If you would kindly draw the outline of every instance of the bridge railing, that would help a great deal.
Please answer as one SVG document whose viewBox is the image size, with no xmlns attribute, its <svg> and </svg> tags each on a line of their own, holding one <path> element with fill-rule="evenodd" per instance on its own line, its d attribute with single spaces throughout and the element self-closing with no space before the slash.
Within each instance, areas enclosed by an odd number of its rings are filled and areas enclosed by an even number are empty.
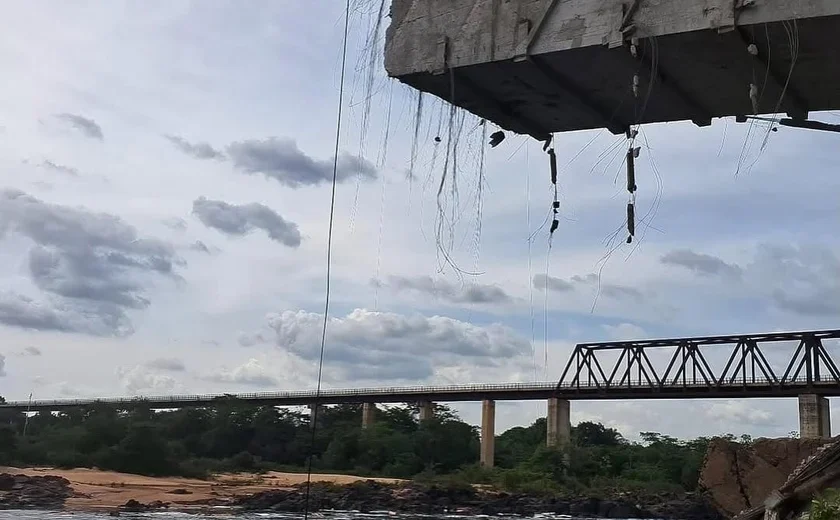
<svg viewBox="0 0 840 520">
<path fill-rule="evenodd" d="M 409 387 L 389 387 L 346 389 L 326 389 L 316 396 L 316 392 L 308 390 L 298 391 L 221 394 L 168 395 L 85 399 L 65 399 L 22 401 L 11 401 L 0 405 L 0 409 L 5 408 L 24 409 L 30 406 L 34 408 L 47 408 L 53 406 L 60 408 L 88 406 L 96 404 L 116 405 L 135 404 L 168 404 L 222 401 L 226 399 L 252 401 L 292 400 L 299 401 L 320 399 L 369 398 L 373 401 L 378 397 L 396 395 L 405 398 L 422 398 L 432 396 L 467 394 L 485 394 L 489 397 L 499 393 L 558 392 L 562 394 L 570 394 L 603 390 L 646 389 L 655 391 L 663 389 L 710 389 L 706 383 L 688 381 L 684 384 L 671 384 L 660 388 L 645 380 L 632 380 L 621 385 L 613 384 L 578 384 L 569 382 L 559 385 L 553 382 L 514 383 L 494 384 Z M 778 381 L 758 378 L 745 382 L 725 383 L 716 388 L 761 388 L 778 386 Z M 807 376 L 786 381 L 785 387 L 804 387 L 809 385 Z M 825 386 L 835 385 L 834 381 L 812 381 L 810 385 Z"/>
<path fill-rule="evenodd" d="M 30 404 L 72 406 L 90 403 L 119 404 L 138 402 L 186 402 L 231 399 L 253 400 L 290 399 L 313 399 L 317 397 L 346 397 L 388 395 L 415 395 L 419 397 L 432 394 L 454 394 L 472 392 L 489 392 L 549 391 L 557 387 L 555 382 L 538 382 L 534 383 L 517 383 L 466 385 L 395 387 L 376 387 L 348 389 L 324 389 L 317 396 L 314 390 L 225 394 L 164 395 L 137 397 L 116 397 L 92 399 L 63 399 L 34 401 Z M 27 405 L 28 401 L 10 401 L 0 407 L 19 407 Z"/>
</svg>

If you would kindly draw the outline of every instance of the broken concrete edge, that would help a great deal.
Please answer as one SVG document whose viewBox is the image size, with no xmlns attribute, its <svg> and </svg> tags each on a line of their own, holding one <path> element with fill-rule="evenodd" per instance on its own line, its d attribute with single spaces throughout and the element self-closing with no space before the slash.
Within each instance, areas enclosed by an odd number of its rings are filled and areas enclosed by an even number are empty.
<svg viewBox="0 0 840 520">
<path fill-rule="evenodd" d="M 779 439 L 759 439 L 746 443 L 725 439 L 714 439 L 710 443 L 704 459 L 698 484 L 699 490 L 719 512 L 728 518 L 741 514 L 743 519 L 761 518 L 765 500 L 777 489 L 784 498 L 788 491 L 782 487 L 792 482 L 792 475 L 801 470 L 806 464 L 830 440 L 783 438 Z M 759 516 L 748 516 L 751 512 Z"/>
<path fill-rule="evenodd" d="M 770 50 L 776 43 L 753 41 L 749 36 L 750 28 L 799 19 L 804 48 L 835 49 L 827 44 L 819 44 L 818 34 L 833 35 L 833 26 L 806 27 L 817 20 L 840 16 L 840 1 L 813 0 L 806 8 L 794 0 L 763 2 L 747 0 L 671 0 L 667 2 L 604 0 L 507 0 L 452 0 L 443 3 L 426 0 L 393 0 L 385 47 L 385 68 L 391 77 L 488 120 L 509 131 L 545 140 L 546 133 L 605 128 L 618 135 L 631 125 L 691 120 L 702 127 L 710 124 L 713 118 L 769 113 L 773 107 L 803 120 L 809 110 L 833 110 L 837 102 L 823 89 L 799 90 L 800 85 L 825 82 L 825 67 L 808 68 L 804 60 L 796 66 L 799 84 L 785 82 L 782 62 L 764 60 L 764 42 Z M 656 70 L 645 82 L 657 85 L 655 100 L 640 111 L 623 101 L 627 89 L 613 78 L 622 77 L 638 64 L 649 68 L 652 52 L 632 56 L 628 49 L 608 50 L 662 37 L 662 49 L 687 48 L 688 55 L 660 52 L 656 43 Z M 782 106 L 752 107 L 742 76 L 755 68 L 769 68 L 767 99 L 781 99 Z M 714 53 L 713 66 L 683 68 L 679 65 L 694 58 L 691 52 Z M 706 83 L 720 87 L 710 96 L 710 89 L 697 86 Z M 736 48 L 743 48 L 743 60 L 733 58 Z M 812 64 L 830 58 L 830 52 L 812 60 Z M 751 55 L 745 51 L 751 44 L 757 51 Z"/>
<path fill-rule="evenodd" d="M 786 518 L 791 514 L 801 514 L 807 511 L 814 500 L 828 489 L 836 489 L 840 484 L 840 438 L 835 438 L 816 450 L 815 453 L 801 461 L 790 475 L 784 485 L 770 492 L 761 504 L 742 512 L 735 516 L 734 520 L 759 520 L 766 517 L 768 513 L 772 514 L 771 518 Z"/>
<path fill-rule="evenodd" d="M 638 39 L 709 30 L 729 33 L 738 25 L 759 25 L 797 19 L 801 20 L 840 15 L 840 3 L 826 0 L 813 0 L 806 6 L 795 0 L 780 0 L 758 3 L 751 0 L 673 0 L 667 2 L 653 2 L 572 0 L 558 1 L 510 0 L 502 4 L 494 0 L 451 0 L 447 2 L 432 2 L 428 0 L 391 0 L 391 22 L 386 30 L 385 52 L 387 72 L 394 77 L 500 61 L 585 47 L 608 47 L 626 42 L 627 27 L 633 24 L 636 32 L 631 36 Z M 441 49 L 443 40 L 448 40 L 444 54 Z"/>
</svg>

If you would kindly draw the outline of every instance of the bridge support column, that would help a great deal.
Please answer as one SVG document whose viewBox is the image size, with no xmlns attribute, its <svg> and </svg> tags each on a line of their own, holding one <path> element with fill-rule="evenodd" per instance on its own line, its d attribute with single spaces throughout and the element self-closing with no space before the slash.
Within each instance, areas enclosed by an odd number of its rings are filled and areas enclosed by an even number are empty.
<svg viewBox="0 0 840 520">
<path fill-rule="evenodd" d="M 310 427 L 314 429 L 316 426 L 316 417 L 322 409 L 321 405 L 309 404 L 310 416 Z"/>
<path fill-rule="evenodd" d="M 828 399 L 819 395 L 811 394 L 799 395 L 800 438 L 807 439 L 830 438 L 831 434 L 830 407 Z"/>
<path fill-rule="evenodd" d="M 480 459 L 480 466 L 490 468 L 494 467 L 495 443 L 495 401 L 491 400 L 484 400 L 482 404 Z"/>
<path fill-rule="evenodd" d="M 421 422 L 433 419 L 434 417 L 434 403 L 430 401 L 424 401 L 419 403 L 419 421 Z"/>
<path fill-rule="evenodd" d="M 362 428 L 366 429 L 372 426 L 375 420 L 376 409 L 376 405 L 373 403 L 364 403 L 362 410 Z"/>
<path fill-rule="evenodd" d="M 547 404 L 547 431 L 546 446 L 553 447 L 564 448 L 570 444 L 571 440 L 570 405 L 570 401 L 556 398 L 549 398 Z"/>
</svg>

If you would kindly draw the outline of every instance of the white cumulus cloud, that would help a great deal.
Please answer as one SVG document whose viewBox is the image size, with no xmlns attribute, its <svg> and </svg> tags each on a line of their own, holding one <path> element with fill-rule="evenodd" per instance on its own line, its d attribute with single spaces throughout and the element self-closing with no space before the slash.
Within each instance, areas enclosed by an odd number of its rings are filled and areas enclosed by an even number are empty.
<svg viewBox="0 0 840 520">
<path fill-rule="evenodd" d="M 280 378 L 269 370 L 259 359 L 252 358 L 242 364 L 231 369 L 222 369 L 208 377 L 209 380 L 221 383 L 228 383 L 265 388 L 277 388 L 281 383 Z"/>
<path fill-rule="evenodd" d="M 116 372 L 124 389 L 132 395 L 143 394 L 157 394 L 174 392 L 177 387 L 177 383 L 175 379 L 169 376 L 153 372 L 142 366 L 136 366 L 129 368 L 119 367 Z"/>
<path fill-rule="evenodd" d="M 328 362 L 341 367 L 342 375 L 350 379 L 369 377 L 374 370 L 380 380 L 421 380 L 432 376 L 438 367 L 456 365 L 463 362 L 492 365 L 530 353 L 530 343 L 511 329 L 499 324 L 480 326 L 443 316 L 428 317 L 418 314 L 407 315 L 356 309 L 345 316 L 330 318 L 328 329 L 328 349 L 326 356 Z M 301 311 L 286 311 L 269 316 L 269 326 L 275 331 L 277 346 L 305 360 L 316 361 L 319 356 L 323 315 Z"/>
</svg>

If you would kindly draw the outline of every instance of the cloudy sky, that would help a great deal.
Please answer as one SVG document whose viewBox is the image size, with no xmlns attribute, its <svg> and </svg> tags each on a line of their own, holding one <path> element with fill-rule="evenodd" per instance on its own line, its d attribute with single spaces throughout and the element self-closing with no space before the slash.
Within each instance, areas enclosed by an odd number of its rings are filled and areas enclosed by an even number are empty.
<svg viewBox="0 0 840 520">
<path fill-rule="evenodd" d="M 0 57 L 7 79 L 0 86 L 0 393 L 9 399 L 48 398 L 301 389 L 314 387 L 324 300 L 326 239 L 343 23 L 341 2 L 249 1 L 168 2 L 16 2 L 1 6 Z M 687 123 L 645 127 L 637 173 L 640 240 L 620 247 L 626 200 L 620 169 L 624 143 L 605 131 L 557 136 L 562 219 L 549 253 L 546 216 L 551 203 L 548 162 L 540 144 L 512 134 L 497 148 L 484 147 L 478 119 L 449 110 L 435 99 L 425 98 L 415 142 L 416 93 L 384 76 L 378 40 L 371 69 L 370 39 L 376 8 L 373 1 L 356 1 L 352 17 L 345 120 L 339 153 L 331 312 L 326 349 L 324 387 L 497 382 L 557 379 L 575 342 L 588 341 L 834 327 L 840 310 L 840 261 L 836 229 L 840 215 L 837 136 L 782 128 L 762 145 L 767 129 L 721 120 L 703 130 Z M 572 421 L 599 419 L 631 436 L 651 429 L 683 437 L 724 432 L 782 436 L 798 427 L 795 400 L 573 403 Z M 499 403 L 498 429 L 529 422 L 544 412 L 544 403 Z M 457 165 L 438 200 L 438 182 L 457 139 Z M 478 405 L 458 405 L 467 421 L 478 422 Z"/>
</svg>

